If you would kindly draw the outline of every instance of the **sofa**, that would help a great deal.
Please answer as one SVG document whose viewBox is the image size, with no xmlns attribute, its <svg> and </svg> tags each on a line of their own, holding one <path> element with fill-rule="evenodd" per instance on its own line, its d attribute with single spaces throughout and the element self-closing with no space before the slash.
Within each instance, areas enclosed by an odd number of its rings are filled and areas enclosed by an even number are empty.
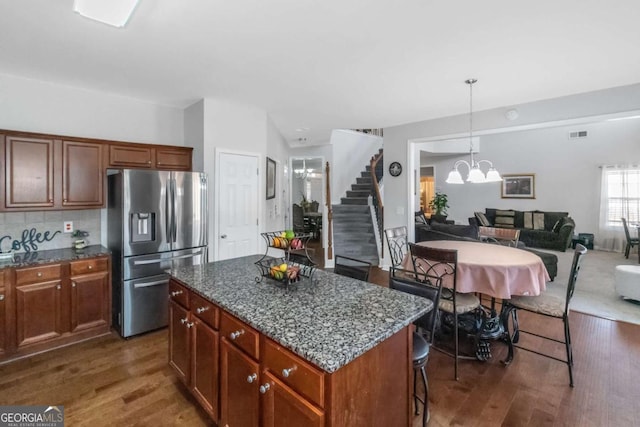
<svg viewBox="0 0 640 427">
<path fill-rule="evenodd" d="M 575 223 L 567 212 L 537 211 L 522 211 L 486 208 L 483 215 L 489 224 L 482 224 L 482 216 L 477 211 L 475 215 L 477 225 L 515 228 L 520 229 L 520 236 L 519 240 L 529 247 L 555 250 L 564 252 L 571 244 Z"/>
</svg>

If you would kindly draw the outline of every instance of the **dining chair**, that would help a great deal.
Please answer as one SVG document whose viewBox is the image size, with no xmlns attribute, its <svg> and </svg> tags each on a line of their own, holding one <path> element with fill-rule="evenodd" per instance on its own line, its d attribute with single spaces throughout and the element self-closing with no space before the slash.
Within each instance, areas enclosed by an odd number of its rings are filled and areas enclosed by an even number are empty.
<svg viewBox="0 0 640 427">
<path fill-rule="evenodd" d="M 478 239 L 484 242 L 501 244 L 512 247 L 518 247 L 520 229 L 479 226 L 478 229 Z"/>
<path fill-rule="evenodd" d="M 575 250 L 565 295 L 554 294 L 548 289 L 539 296 L 514 296 L 509 300 L 503 301 L 503 307 L 501 315 L 509 347 L 509 352 L 504 364 L 509 364 L 512 360 L 514 347 L 541 355 L 567 364 L 569 371 L 570 386 L 574 387 L 573 374 L 573 360 L 569 319 L 569 306 L 573 295 L 582 258 L 588 251 L 582 244 L 577 244 Z M 532 313 L 563 320 L 564 328 L 564 341 L 529 331 L 520 329 L 517 313 L 520 309 Z M 529 348 L 518 345 L 520 332 L 565 345 L 566 355 L 566 360 Z M 508 324 L 509 316 L 513 322 L 513 335 L 509 333 Z"/>
<path fill-rule="evenodd" d="M 426 370 L 430 348 L 433 342 L 438 315 L 438 306 L 442 291 L 442 275 L 447 269 L 438 269 L 439 261 L 433 260 L 432 266 L 426 270 L 424 274 L 420 274 L 420 281 L 413 280 L 416 276 L 415 272 L 395 267 L 390 268 L 389 288 L 426 298 L 433 302 L 433 309 L 429 312 L 415 321 L 417 331 L 413 333 L 413 357 L 414 379 L 413 392 L 415 408 L 415 414 L 419 415 L 419 402 L 423 404 L 423 427 L 427 425 L 429 416 L 428 401 L 428 384 Z M 418 372 L 420 373 L 425 391 L 424 400 L 417 394 L 417 382 Z M 433 253 L 432 258 L 440 259 L 439 249 L 432 249 Z"/>
<path fill-rule="evenodd" d="M 626 218 L 621 218 L 623 224 L 627 242 L 625 250 L 625 258 L 629 258 L 630 251 L 632 247 L 640 245 L 640 238 L 636 237 L 637 238 L 631 238 Z"/>
<path fill-rule="evenodd" d="M 472 313 L 480 309 L 480 300 L 476 295 L 469 293 L 461 293 L 457 292 L 456 278 L 457 274 L 457 250 L 442 249 L 428 248 L 430 247 L 409 243 L 409 247 L 416 280 L 420 282 L 427 278 L 429 271 L 434 267 L 439 271 L 443 281 L 443 289 L 438 306 L 439 310 L 453 317 L 453 329 L 454 353 L 435 343 L 434 348 L 454 358 L 454 377 L 458 381 L 458 363 L 461 356 L 459 350 L 459 328 L 458 315 L 468 313 Z"/>
<path fill-rule="evenodd" d="M 340 255 L 336 255 L 334 263 L 334 273 L 360 280 L 367 281 L 372 267 L 371 263 L 354 258 Z"/>
<path fill-rule="evenodd" d="M 405 255 L 408 251 L 408 235 L 406 226 L 401 226 L 399 227 L 390 228 L 385 230 L 385 235 L 393 267 L 399 266 L 403 262 Z"/>
</svg>

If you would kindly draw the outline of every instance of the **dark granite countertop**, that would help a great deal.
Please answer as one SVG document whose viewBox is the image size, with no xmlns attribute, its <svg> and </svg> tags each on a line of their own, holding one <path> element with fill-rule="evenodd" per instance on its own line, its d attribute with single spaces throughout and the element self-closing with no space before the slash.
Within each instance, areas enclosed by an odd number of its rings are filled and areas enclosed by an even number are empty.
<svg viewBox="0 0 640 427">
<path fill-rule="evenodd" d="M 321 270 L 316 271 L 312 280 L 304 280 L 285 289 L 266 277 L 258 284 L 255 279 L 260 271 L 254 263 L 262 257 L 255 255 L 196 266 L 173 269 L 171 274 L 194 291 L 250 325 L 265 335 L 329 373 L 337 370 L 394 334 L 430 310 L 433 305 L 430 300 Z"/>
<path fill-rule="evenodd" d="M 13 257 L 13 261 L 9 260 L 0 260 L 0 270 L 5 268 L 16 267 L 22 267 L 41 264 L 64 261 L 68 261 L 105 255 L 109 255 L 111 250 L 100 245 L 90 245 L 81 250 L 76 250 L 72 248 L 59 249 L 25 252 L 15 253 Z"/>
</svg>

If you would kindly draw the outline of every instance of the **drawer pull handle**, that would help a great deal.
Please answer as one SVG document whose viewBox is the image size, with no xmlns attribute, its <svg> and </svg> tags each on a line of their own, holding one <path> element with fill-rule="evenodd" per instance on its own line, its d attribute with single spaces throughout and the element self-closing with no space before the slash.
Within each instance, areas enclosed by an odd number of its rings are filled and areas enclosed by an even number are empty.
<svg viewBox="0 0 640 427">
<path fill-rule="evenodd" d="M 242 329 L 237 331 L 230 333 L 229 337 L 230 335 L 231 340 L 235 340 L 236 339 L 240 336 L 246 332 Z"/>
<path fill-rule="evenodd" d="M 4 294 L 0 294 L 0 301 L 3 301 L 5 299 L 5 295 Z"/>
<path fill-rule="evenodd" d="M 265 394 L 270 388 L 270 384 L 269 383 L 263 384 L 265 385 L 260 386 L 259 390 L 261 394 Z"/>
<path fill-rule="evenodd" d="M 187 323 L 186 326 L 188 328 L 190 328 L 194 326 L 194 322 L 189 322 L 191 323 Z"/>
<path fill-rule="evenodd" d="M 196 311 L 199 315 L 200 314 L 208 310 L 210 308 L 208 307 L 199 307 L 201 308 L 197 308 Z"/>
<path fill-rule="evenodd" d="M 247 381 L 248 383 L 252 383 L 257 380 L 257 375 L 255 372 L 247 377 Z"/>
<path fill-rule="evenodd" d="M 188 318 L 185 318 L 180 320 L 182 324 L 184 324 L 188 322 Z"/>
<path fill-rule="evenodd" d="M 73 281 L 72 283 L 72 287 L 74 288 L 78 285 L 75 284 L 77 283 Z"/>
<path fill-rule="evenodd" d="M 184 292 L 180 290 L 176 291 L 171 292 L 171 296 L 175 297 L 176 296 L 180 295 Z"/>
<path fill-rule="evenodd" d="M 56 287 L 57 290 L 60 290 L 61 289 L 61 285 L 59 283 Z"/>
<path fill-rule="evenodd" d="M 94 267 L 91 265 L 89 265 L 88 268 L 90 270 Z"/>
<path fill-rule="evenodd" d="M 282 373 L 283 377 L 287 378 L 295 372 L 297 368 L 297 366 L 293 366 L 292 368 L 284 369 L 283 368 Z"/>
<path fill-rule="evenodd" d="M 37 277 L 42 277 L 43 273 L 42 275 L 42 272 L 37 272 Z"/>
</svg>

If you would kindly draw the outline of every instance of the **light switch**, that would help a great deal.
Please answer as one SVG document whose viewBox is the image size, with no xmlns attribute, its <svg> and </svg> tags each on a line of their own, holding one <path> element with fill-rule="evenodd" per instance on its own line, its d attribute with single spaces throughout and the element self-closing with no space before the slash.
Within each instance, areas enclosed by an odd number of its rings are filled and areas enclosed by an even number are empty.
<svg viewBox="0 0 640 427">
<path fill-rule="evenodd" d="M 73 222 L 71 221 L 66 221 L 64 222 L 63 231 L 65 233 L 72 233 L 73 231 Z"/>
<path fill-rule="evenodd" d="M 396 207 L 396 214 L 399 215 L 404 215 L 405 211 L 404 207 L 403 206 L 400 206 Z"/>
</svg>

